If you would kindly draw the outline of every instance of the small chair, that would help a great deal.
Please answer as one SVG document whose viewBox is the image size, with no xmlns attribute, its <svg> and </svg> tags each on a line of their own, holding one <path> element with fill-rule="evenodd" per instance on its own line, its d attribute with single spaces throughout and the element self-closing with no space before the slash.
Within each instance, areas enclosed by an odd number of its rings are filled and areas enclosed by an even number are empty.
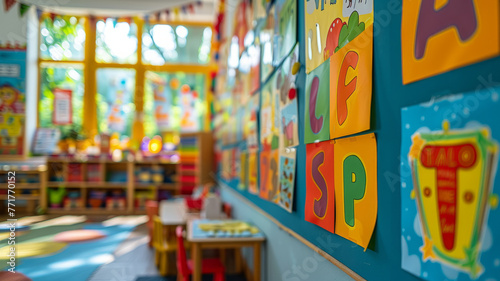
<svg viewBox="0 0 500 281">
<path fill-rule="evenodd" d="M 175 268 L 172 263 L 170 256 L 172 254 L 177 250 L 177 244 L 174 237 L 168 237 L 174 235 L 168 235 L 168 227 L 164 226 L 159 218 L 156 214 L 153 218 L 153 246 L 155 250 L 155 264 L 159 267 L 160 275 L 166 275 L 170 273 L 175 273 L 168 270 L 172 267 Z"/>
<path fill-rule="evenodd" d="M 158 215 L 158 201 L 148 200 L 145 205 L 147 217 L 148 217 L 147 228 L 148 226 L 150 240 L 149 241 L 149 247 L 152 247 L 153 241 L 153 216 Z"/>
<path fill-rule="evenodd" d="M 193 261 L 187 259 L 186 252 L 184 247 L 183 228 L 182 226 L 178 226 L 176 230 L 177 242 L 177 261 L 178 281 L 189 281 L 193 271 Z M 203 274 L 214 274 L 214 281 L 225 281 L 225 267 L 219 259 L 203 259 L 202 262 L 201 270 Z"/>
</svg>

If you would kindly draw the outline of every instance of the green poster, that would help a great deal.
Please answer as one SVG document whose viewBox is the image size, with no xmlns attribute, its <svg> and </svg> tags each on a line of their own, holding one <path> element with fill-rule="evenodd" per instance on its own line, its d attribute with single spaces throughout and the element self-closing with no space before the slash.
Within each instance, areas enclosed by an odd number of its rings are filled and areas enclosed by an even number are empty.
<svg viewBox="0 0 500 281">
<path fill-rule="evenodd" d="M 330 85 L 329 81 L 330 77 L 330 58 L 308 74 L 306 80 L 305 114 L 305 143 L 312 143 L 316 141 L 323 141 L 329 139 L 329 113 L 330 115 L 329 107 L 330 103 L 329 99 L 330 95 Z"/>
</svg>

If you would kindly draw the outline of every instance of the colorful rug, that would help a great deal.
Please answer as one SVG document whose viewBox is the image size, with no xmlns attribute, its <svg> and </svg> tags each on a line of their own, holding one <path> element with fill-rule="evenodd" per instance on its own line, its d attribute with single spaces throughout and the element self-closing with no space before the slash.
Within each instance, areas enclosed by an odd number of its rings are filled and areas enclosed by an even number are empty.
<svg viewBox="0 0 500 281">
<path fill-rule="evenodd" d="M 144 277 L 140 277 L 135 280 L 138 281 L 176 281 L 178 277 L 174 276 L 168 276 L 164 277 L 158 276 L 148 276 Z M 226 275 L 226 281 L 246 281 L 245 277 L 241 275 Z M 213 276 L 211 275 L 203 275 L 202 277 L 202 281 L 211 281 L 213 280 Z"/>
<path fill-rule="evenodd" d="M 62 280 L 83 281 L 88 280 L 92 273 L 102 265 L 114 261 L 113 253 L 121 242 L 125 240 L 133 229 L 139 224 L 135 223 L 129 224 L 105 222 L 101 223 L 85 223 L 82 217 L 66 216 L 49 221 L 33 224 L 30 230 L 17 237 L 16 242 L 17 257 L 15 270 L 24 274 L 36 281 L 47 281 Z M 57 242 L 53 239 L 62 232 L 73 231 L 68 234 L 79 235 L 77 230 L 85 230 L 83 234 L 88 234 L 88 229 L 99 233 L 100 237 L 85 241 L 75 242 Z M 5 265 L 7 261 L 1 255 L 0 264 Z M 0 245 L 6 245 L 6 239 L 0 240 Z M 7 249 L 0 248 L 0 254 Z"/>
</svg>

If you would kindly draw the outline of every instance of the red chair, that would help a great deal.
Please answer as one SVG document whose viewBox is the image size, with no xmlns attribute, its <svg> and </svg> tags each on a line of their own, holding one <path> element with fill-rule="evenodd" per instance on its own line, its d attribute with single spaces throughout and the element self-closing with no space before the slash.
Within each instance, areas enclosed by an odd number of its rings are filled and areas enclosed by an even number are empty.
<svg viewBox="0 0 500 281">
<path fill-rule="evenodd" d="M 184 245 L 183 230 L 182 226 L 178 226 L 176 229 L 177 243 L 177 259 L 178 281 L 189 281 L 193 271 L 193 261 L 187 259 L 186 253 Z M 219 259 L 202 259 L 202 274 L 214 274 L 214 281 L 225 281 L 225 267 Z"/>
<path fill-rule="evenodd" d="M 150 241 L 149 239 L 149 247 L 152 247 L 153 237 L 153 217 L 157 215 L 158 215 L 158 201 L 148 200 L 145 205 L 146 211 L 146 213 L 148 217 L 147 227 L 148 227 Z"/>
</svg>

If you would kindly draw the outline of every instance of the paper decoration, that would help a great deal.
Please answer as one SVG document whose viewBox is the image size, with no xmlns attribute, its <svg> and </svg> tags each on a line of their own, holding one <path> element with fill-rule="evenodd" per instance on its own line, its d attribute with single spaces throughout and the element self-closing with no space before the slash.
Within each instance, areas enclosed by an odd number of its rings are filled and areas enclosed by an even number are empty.
<svg viewBox="0 0 500 281">
<path fill-rule="evenodd" d="M 242 151 L 240 155 L 240 168 L 239 181 L 238 188 L 241 190 L 246 190 L 248 186 L 248 152 L 246 151 Z"/>
<path fill-rule="evenodd" d="M 53 118 L 52 123 L 56 125 L 68 125 L 72 124 L 72 89 L 61 89 L 57 88 L 53 90 L 54 97 L 53 106 L 54 111 L 53 112 Z"/>
<path fill-rule="evenodd" d="M 373 43 L 372 30 L 374 25 L 370 25 L 362 34 L 355 38 L 334 54 L 330 59 L 330 108 L 331 112 L 330 119 L 330 138 L 336 138 L 361 132 L 370 129 L 370 120 L 372 89 L 372 65 Z"/>
<path fill-rule="evenodd" d="M 496 262 L 500 257 L 500 244 L 497 240 L 500 236 L 500 213 L 498 207 L 498 195 L 500 191 L 500 179 L 495 176 L 498 168 L 498 154 L 500 135 L 500 124 L 492 119 L 492 113 L 500 110 L 499 96 L 500 88 L 477 89 L 474 93 L 446 97 L 440 100 L 402 109 L 401 182 L 402 268 L 421 278 L 428 280 L 483 280 L 494 279 L 500 276 L 500 268 Z"/>
<path fill-rule="evenodd" d="M 406 84 L 487 59 L 500 54 L 500 5 L 498 0 L 464 0 L 452 1 L 420 0 L 411 1 L 405 0 L 402 7 L 401 41 L 402 47 L 402 61 L 403 83 Z"/>
<path fill-rule="evenodd" d="M 304 125 L 305 143 L 311 143 L 317 141 L 329 140 L 330 135 L 329 133 L 330 105 L 329 101 L 330 97 L 330 60 L 328 60 L 306 76 L 306 82 L 305 113 Z"/>
<path fill-rule="evenodd" d="M 0 155 L 21 156 L 25 154 L 24 142 L 25 128 L 25 119 L 26 115 L 25 108 L 25 101 L 26 97 L 25 90 L 25 80 L 26 50 L 0 50 L 0 56 L 2 59 L 0 63 Z"/>
<path fill-rule="evenodd" d="M 292 212 L 293 204 L 294 192 L 296 169 L 296 149 L 284 149 L 280 151 L 279 182 L 279 200 L 278 204 L 283 208 L 289 212 Z"/>
<path fill-rule="evenodd" d="M 248 159 L 248 191 L 252 194 L 258 194 L 259 192 L 258 185 L 257 180 L 258 182 L 258 153 L 256 149 L 252 149 L 254 150 L 249 150 Z"/>
<path fill-rule="evenodd" d="M 279 199 L 280 195 L 279 190 L 280 168 L 280 166 L 279 149 L 275 149 L 271 151 L 269 169 L 268 175 L 269 193 L 268 197 L 270 201 L 274 202 L 275 203 L 279 203 Z"/>
<path fill-rule="evenodd" d="M 274 25 L 275 27 L 274 20 L 274 5 L 270 9 L 263 28 L 259 31 L 259 40 L 261 47 L 261 81 L 263 82 L 267 81 L 267 80 L 274 69 L 273 64 L 274 59 L 273 58 L 273 53 Z"/>
<path fill-rule="evenodd" d="M 291 52 L 297 41 L 297 0 L 278 0 L 275 2 L 275 6 L 274 47 L 274 52 L 273 54 L 275 66 L 279 65 L 284 58 Z"/>
<path fill-rule="evenodd" d="M 281 118 L 280 129 L 282 144 L 283 147 L 291 147 L 299 145 L 298 130 L 298 110 L 297 99 L 294 99 L 291 103 L 284 107 L 281 111 Z"/>
<path fill-rule="evenodd" d="M 378 206 L 377 193 L 377 148 L 375 135 L 373 133 L 364 135 L 335 140 L 335 188 L 336 206 L 335 233 L 361 246 L 366 250 L 370 241 L 376 223 Z"/>
<path fill-rule="evenodd" d="M 352 0 L 340 1 L 316 1 L 311 0 L 304 1 L 305 7 L 305 37 L 306 45 L 305 49 L 306 59 L 306 73 L 309 73 L 325 61 L 336 52 L 352 41 L 358 36 L 364 32 L 366 28 L 373 24 L 373 0 L 359 1 Z M 372 37 L 371 33 L 364 36 Z"/>
<path fill-rule="evenodd" d="M 37 128 L 33 142 L 32 150 L 33 154 L 38 155 L 46 155 L 54 153 L 55 150 L 60 139 L 61 133 L 58 128 Z"/>
<path fill-rule="evenodd" d="M 279 95 L 277 94 L 276 87 L 275 78 L 276 80 L 276 74 L 275 73 L 263 87 L 261 93 L 260 129 L 261 131 L 260 135 L 260 139 L 262 147 L 274 149 L 278 148 L 279 144 L 280 128 L 280 123 L 279 116 L 280 112 Z"/>
<path fill-rule="evenodd" d="M 4 7 L 6 12 L 7 12 L 13 7 L 16 2 L 16 0 L 4 0 Z"/>
<path fill-rule="evenodd" d="M 325 142 L 314 143 L 306 145 L 306 191 L 305 214 L 305 220 L 315 224 L 333 233 L 335 229 L 335 202 L 334 173 L 334 147 L 334 141 L 323 141 Z"/>
<path fill-rule="evenodd" d="M 269 194 L 270 186 L 271 184 L 269 180 L 271 171 L 270 170 L 271 154 L 271 150 L 269 149 L 265 149 L 260 152 L 260 172 L 259 197 L 266 200 L 269 200 Z"/>
</svg>

